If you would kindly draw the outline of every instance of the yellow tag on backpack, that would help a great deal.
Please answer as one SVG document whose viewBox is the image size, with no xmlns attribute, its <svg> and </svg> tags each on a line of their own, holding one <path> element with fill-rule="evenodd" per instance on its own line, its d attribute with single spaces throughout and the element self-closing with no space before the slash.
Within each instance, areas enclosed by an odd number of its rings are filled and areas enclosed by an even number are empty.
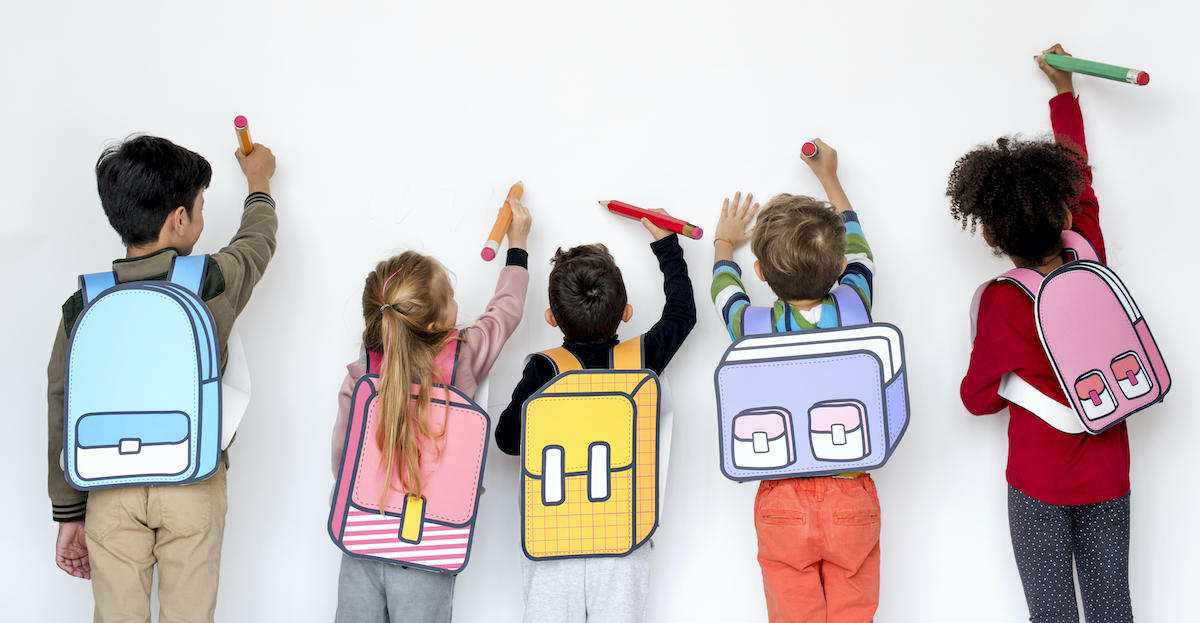
<svg viewBox="0 0 1200 623">
<path fill-rule="evenodd" d="M 537 354 L 553 362 L 557 375 L 523 403 L 522 494 L 523 552 L 532 560 L 578 557 L 624 556 L 646 542 L 657 526 L 658 511 L 659 379 L 653 371 L 645 369 L 641 336 L 615 346 L 610 356 L 611 369 L 584 369 L 579 359 L 561 347 Z"/>
</svg>

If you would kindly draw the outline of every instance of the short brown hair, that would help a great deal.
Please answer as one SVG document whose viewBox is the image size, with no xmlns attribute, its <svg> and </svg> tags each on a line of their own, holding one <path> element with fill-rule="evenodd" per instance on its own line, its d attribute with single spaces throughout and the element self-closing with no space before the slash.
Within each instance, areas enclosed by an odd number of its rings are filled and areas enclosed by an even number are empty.
<svg viewBox="0 0 1200 623">
<path fill-rule="evenodd" d="M 827 295 L 843 269 L 847 242 L 845 226 L 841 218 L 829 203 L 807 196 L 784 194 L 773 197 L 759 214 L 752 233 L 751 248 L 759 262 L 764 278 L 775 294 L 785 301 L 817 299 Z"/>
<path fill-rule="evenodd" d="M 567 340 L 579 342 L 599 341 L 613 337 L 622 318 L 627 300 L 627 294 L 621 273 L 608 249 L 602 243 L 574 247 L 565 251 L 559 248 L 552 259 L 553 266 L 548 279 L 548 295 L 551 312 Z"/>
</svg>

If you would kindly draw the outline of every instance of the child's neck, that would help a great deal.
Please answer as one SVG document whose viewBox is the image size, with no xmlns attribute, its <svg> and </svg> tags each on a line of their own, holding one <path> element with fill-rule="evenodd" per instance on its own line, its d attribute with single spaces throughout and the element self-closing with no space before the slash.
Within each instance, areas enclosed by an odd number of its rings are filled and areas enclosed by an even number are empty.
<svg viewBox="0 0 1200 623">
<path fill-rule="evenodd" d="M 139 257 L 143 257 L 171 247 L 171 245 L 164 245 L 156 241 L 143 245 L 131 245 L 127 247 L 126 259 L 130 259 Z"/>
<path fill-rule="evenodd" d="M 1036 265 L 1026 265 L 1022 267 L 1034 269 L 1043 275 L 1047 275 L 1063 265 L 1065 263 L 1060 250 L 1041 263 Z"/>
<path fill-rule="evenodd" d="M 807 311 L 812 309 L 821 304 L 823 299 L 817 299 L 791 300 L 785 301 L 790 305 L 802 311 Z"/>
</svg>

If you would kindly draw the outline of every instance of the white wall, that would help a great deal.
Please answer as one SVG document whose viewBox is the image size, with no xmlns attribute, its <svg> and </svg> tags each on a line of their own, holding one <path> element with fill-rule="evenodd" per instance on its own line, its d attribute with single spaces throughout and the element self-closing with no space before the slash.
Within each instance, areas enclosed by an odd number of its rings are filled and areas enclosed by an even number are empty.
<svg viewBox="0 0 1200 623">
<path fill-rule="evenodd" d="M 498 414 L 526 353 L 555 344 L 560 335 L 541 321 L 549 256 L 556 247 L 603 240 L 615 251 L 636 310 L 630 331 L 645 331 L 662 305 L 661 280 L 639 225 L 605 214 L 594 202 L 608 197 L 670 210 L 713 231 L 722 197 L 734 193 L 821 192 L 797 156 L 802 141 L 818 134 L 840 150 L 842 178 L 878 258 L 876 317 L 903 327 L 908 348 L 913 421 L 903 445 L 877 478 L 884 514 L 880 621 L 1015 621 L 1027 616 L 1008 538 L 1005 501 L 1006 416 L 971 418 L 956 392 L 968 355 L 965 309 L 974 286 L 1005 268 L 950 218 L 943 191 L 956 156 L 1003 133 L 1047 133 L 1049 87 L 1030 57 L 1056 40 L 1080 56 L 1139 66 L 1154 77 L 1148 88 L 1077 77 L 1112 264 L 1131 286 L 1161 343 L 1176 383 L 1165 404 L 1131 421 L 1133 499 L 1132 594 L 1140 621 L 1180 621 L 1192 615 L 1198 556 L 1194 462 L 1197 338 L 1187 322 L 1199 302 L 1190 272 L 1196 201 L 1187 188 L 1197 166 L 1196 8 L 1178 3 L 1006 2 L 610 2 L 588 4 L 511 0 L 507 2 L 253 3 L 24 3 L 7 7 L 0 23 L 0 185 L 5 223 L 0 240 L 9 285 L 0 309 L 7 430 L 0 619 L 84 620 L 91 606 L 88 583 L 67 577 L 52 564 L 55 530 L 44 488 L 44 373 L 59 306 L 80 273 L 100 270 L 123 251 L 98 206 L 91 167 L 105 142 L 139 131 L 162 135 L 208 156 L 214 168 L 200 249 L 216 249 L 236 228 L 244 187 L 234 159 L 233 115 L 248 115 L 254 136 L 278 155 L 279 252 L 241 322 L 256 385 L 253 403 L 234 450 L 218 619 L 234 621 L 323 621 L 332 617 L 339 552 L 326 536 L 329 433 L 344 365 L 358 348 L 360 283 L 375 261 L 406 247 L 432 253 L 456 273 L 462 322 L 482 310 L 499 266 L 480 262 L 477 251 L 509 183 L 523 178 L 535 217 L 527 317 L 492 372 L 492 413 Z M 717 469 L 711 372 L 728 341 L 707 299 L 712 233 L 701 242 L 683 241 L 700 311 L 699 325 L 667 371 L 678 401 L 668 496 L 656 542 L 650 621 L 745 621 L 765 618 L 751 512 L 755 486 L 727 482 Z M 471 565 L 458 581 L 455 608 L 460 621 L 518 621 L 521 613 L 515 460 L 492 449 Z M 751 291 L 762 302 L 769 291 L 756 282 Z"/>
</svg>

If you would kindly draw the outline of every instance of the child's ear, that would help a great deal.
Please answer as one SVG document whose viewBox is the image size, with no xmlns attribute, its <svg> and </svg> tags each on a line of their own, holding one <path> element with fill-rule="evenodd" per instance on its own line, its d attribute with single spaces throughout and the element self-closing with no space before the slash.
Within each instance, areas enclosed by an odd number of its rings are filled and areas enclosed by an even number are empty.
<svg viewBox="0 0 1200 623">
<path fill-rule="evenodd" d="M 988 232 L 986 228 L 981 227 L 980 230 L 982 236 L 986 244 L 990 247 L 995 248 L 996 246 Z"/>
<path fill-rule="evenodd" d="M 631 318 L 633 314 L 633 308 L 630 304 L 626 304 L 623 311 L 622 316 L 622 322 L 628 322 Z"/>
<path fill-rule="evenodd" d="M 558 325 L 554 316 L 550 308 L 545 309 L 544 317 L 545 321 L 552 327 L 557 328 Z"/>
<path fill-rule="evenodd" d="M 1066 231 L 1071 230 L 1073 223 L 1073 214 L 1070 209 L 1064 208 L 1065 212 L 1066 212 L 1063 230 Z"/>
<path fill-rule="evenodd" d="M 848 258 L 843 257 L 843 266 L 841 270 L 843 274 L 848 266 Z"/>
<path fill-rule="evenodd" d="M 766 282 L 759 260 L 756 260 L 753 265 L 755 273 L 760 280 Z"/>
</svg>

